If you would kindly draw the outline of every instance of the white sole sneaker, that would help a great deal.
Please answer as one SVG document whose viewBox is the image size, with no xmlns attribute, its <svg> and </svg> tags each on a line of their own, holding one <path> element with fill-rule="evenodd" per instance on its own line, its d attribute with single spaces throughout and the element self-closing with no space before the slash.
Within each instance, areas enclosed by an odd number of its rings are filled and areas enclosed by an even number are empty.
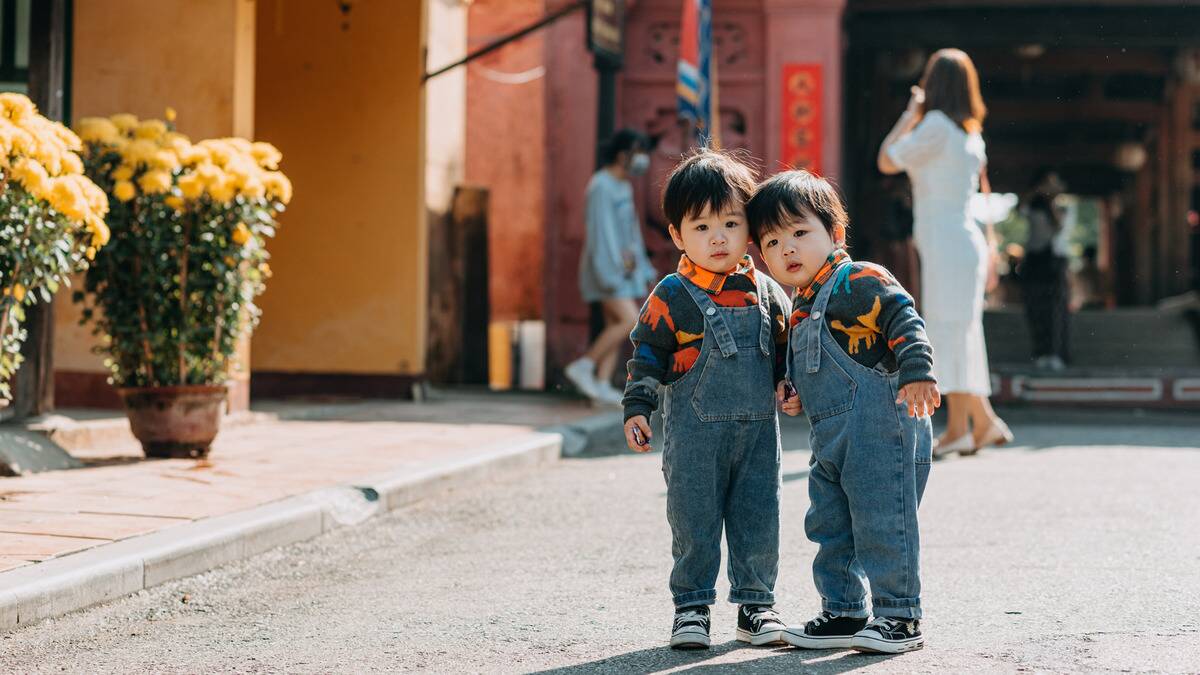
<svg viewBox="0 0 1200 675">
<path fill-rule="evenodd" d="M 674 649 L 707 649 L 710 645 L 710 640 L 709 635 L 701 630 L 698 629 L 694 631 L 682 631 L 672 634 L 670 641 L 670 647 Z"/>
<path fill-rule="evenodd" d="M 816 637 L 790 631 L 784 631 L 783 639 L 786 643 L 794 647 L 805 649 L 823 650 L 834 649 L 846 649 L 851 648 L 853 636 L 848 635 L 840 636 Z"/>
<path fill-rule="evenodd" d="M 736 631 L 736 640 L 748 643 L 754 646 L 760 646 L 782 644 L 786 644 L 783 636 L 784 630 L 765 631 L 761 633 L 755 634 L 739 627 Z"/>
<path fill-rule="evenodd" d="M 873 637 L 855 635 L 851 641 L 850 647 L 857 651 L 867 653 L 887 653 L 891 654 L 904 653 L 921 649 L 924 645 L 923 635 L 900 641 L 894 641 Z"/>
</svg>

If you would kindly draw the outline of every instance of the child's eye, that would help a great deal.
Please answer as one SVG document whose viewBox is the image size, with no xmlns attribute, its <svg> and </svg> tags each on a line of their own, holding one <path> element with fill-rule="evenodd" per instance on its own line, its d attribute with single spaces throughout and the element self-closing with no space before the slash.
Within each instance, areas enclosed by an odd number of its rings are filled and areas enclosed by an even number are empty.
<svg viewBox="0 0 1200 675">
<path fill-rule="evenodd" d="M 740 226 L 740 223 L 736 221 L 729 221 L 725 224 L 727 228 L 736 228 Z"/>
<path fill-rule="evenodd" d="M 701 223 L 701 224 L 696 225 L 695 229 L 698 231 L 706 231 L 709 227 L 705 224 Z"/>
<path fill-rule="evenodd" d="M 777 239 L 773 239 L 768 241 L 765 245 L 766 249 L 772 247 L 776 245 L 778 241 Z"/>
<path fill-rule="evenodd" d="M 803 236 L 807 234 L 806 230 L 801 229 L 796 231 L 793 236 L 798 238 Z"/>
</svg>

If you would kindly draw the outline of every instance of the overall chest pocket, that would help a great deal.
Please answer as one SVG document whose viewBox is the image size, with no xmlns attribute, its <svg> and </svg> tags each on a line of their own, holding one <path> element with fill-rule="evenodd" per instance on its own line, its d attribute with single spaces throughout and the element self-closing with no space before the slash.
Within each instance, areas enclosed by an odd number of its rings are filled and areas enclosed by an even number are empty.
<svg viewBox="0 0 1200 675">
<path fill-rule="evenodd" d="M 797 380 L 793 383 L 797 388 L 810 423 L 847 412 L 853 409 L 857 391 L 857 383 L 836 360 L 826 347 L 822 344 L 815 347 L 822 350 L 819 368 L 816 373 L 807 373 L 807 348 L 798 346 L 793 351 L 793 377 Z"/>
<path fill-rule="evenodd" d="M 769 419 L 775 414 L 775 403 L 773 387 L 773 369 L 769 358 L 763 355 L 756 343 L 748 346 L 738 345 L 738 352 L 726 358 L 716 349 L 709 351 L 702 368 L 692 400 L 693 408 L 698 418 L 704 422 Z"/>
</svg>

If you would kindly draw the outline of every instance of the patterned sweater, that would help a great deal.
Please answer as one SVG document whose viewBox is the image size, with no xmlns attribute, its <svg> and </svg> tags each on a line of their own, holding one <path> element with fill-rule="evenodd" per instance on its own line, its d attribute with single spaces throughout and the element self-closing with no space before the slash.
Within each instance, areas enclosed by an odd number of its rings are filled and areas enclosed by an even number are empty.
<svg viewBox="0 0 1200 675">
<path fill-rule="evenodd" d="M 834 266 L 851 258 L 844 250 L 836 250 L 830 256 L 809 287 L 798 292 L 794 298 L 790 326 L 795 326 L 809 315 L 818 293 L 826 283 L 835 283 L 825 313 L 825 321 L 834 339 L 851 358 L 868 368 L 881 367 L 889 372 L 899 370 L 899 386 L 919 381 L 935 381 L 932 371 L 933 351 L 925 332 L 924 322 L 915 309 L 912 298 L 884 267 L 871 263 L 855 262 L 844 266 L 832 280 Z"/>
<path fill-rule="evenodd" d="M 704 316 L 680 279 L 670 274 L 659 282 L 647 300 L 631 336 L 635 348 L 633 357 L 627 364 L 628 375 L 623 401 L 625 420 L 641 414 L 647 417 L 659 406 L 658 387 L 676 381 L 690 370 L 700 355 L 704 337 Z M 757 306 L 756 272 L 752 259 L 746 255 L 735 270 L 728 274 L 715 273 L 697 266 L 684 254 L 678 265 L 679 274 L 709 294 L 716 305 L 726 307 Z M 778 284 L 768 278 L 768 285 L 775 290 L 769 298 L 775 348 L 775 380 L 782 380 L 786 372 L 787 311 L 788 299 Z"/>
</svg>

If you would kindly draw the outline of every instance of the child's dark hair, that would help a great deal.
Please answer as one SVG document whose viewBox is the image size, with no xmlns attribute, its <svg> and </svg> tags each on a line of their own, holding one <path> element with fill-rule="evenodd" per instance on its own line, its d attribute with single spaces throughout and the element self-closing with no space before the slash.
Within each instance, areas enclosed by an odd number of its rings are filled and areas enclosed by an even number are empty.
<svg viewBox="0 0 1200 675">
<path fill-rule="evenodd" d="M 810 214 L 817 217 L 835 242 L 844 238 L 849 219 L 841 196 L 832 183 L 805 170 L 791 170 L 779 173 L 762 182 L 747 205 L 746 214 L 752 239 L 759 244 L 764 236 L 783 228 L 795 220 Z"/>
<path fill-rule="evenodd" d="M 603 145 L 602 160 L 605 166 L 613 164 L 621 153 L 642 150 L 648 150 L 650 146 L 650 139 L 645 135 L 633 129 L 623 128 L 614 133 Z"/>
<path fill-rule="evenodd" d="M 667 180 L 662 196 L 662 207 L 668 222 L 678 228 L 685 218 L 694 218 L 702 214 L 707 206 L 712 214 L 722 211 L 735 203 L 745 204 L 753 196 L 756 180 L 754 170 L 731 152 L 703 149 L 684 160 L 674 169 Z"/>
</svg>

